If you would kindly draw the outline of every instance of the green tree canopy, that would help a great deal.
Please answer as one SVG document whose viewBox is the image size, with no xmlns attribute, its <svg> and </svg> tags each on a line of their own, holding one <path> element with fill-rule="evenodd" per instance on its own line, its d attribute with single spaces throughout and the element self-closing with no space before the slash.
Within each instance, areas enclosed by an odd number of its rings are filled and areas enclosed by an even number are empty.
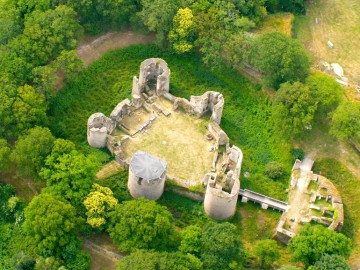
<svg viewBox="0 0 360 270">
<path fill-rule="evenodd" d="M 186 254 L 189 253 L 194 255 L 198 257 L 200 254 L 202 244 L 201 241 L 202 229 L 199 227 L 195 225 L 190 225 L 181 231 L 181 242 L 178 250 Z"/>
<path fill-rule="evenodd" d="M 16 7 L 15 1 L 7 0 L 3 0 L 5 1 L 0 1 L 0 45 L 2 44 L 6 44 L 9 40 L 15 37 L 22 32 L 22 23 L 20 10 Z"/>
<path fill-rule="evenodd" d="M 29 130 L 28 133 L 22 136 L 16 141 L 14 149 L 11 154 L 11 159 L 15 164 L 18 170 L 22 175 L 32 177 L 35 179 L 38 179 L 38 173 L 43 166 L 44 166 L 46 157 L 50 154 L 55 139 L 48 128 L 36 127 Z"/>
<path fill-rule="evenodd" d="M 93 155 L 86 156 L 76 150 L 70 150 L 74 147 L 72 143 L 64 140 L 58 141 L 58 139 L 51 154 L 46 158 L 45 165 L 41 170 L 40 175 L 43 179 L 47 181 L 47 186 L 44 191 L 61 197 L 71 202 L 78 209 L 83 209 L 83 201 L 90 191 L 93 184 L 93 180 L 96 172 L 101 165 Z M 62 148 L 58 147 L 61 145 L 65 146 Z M 70 151 L 70 152 L 64 153 L 64 151 Z"/>
<path fill-rule="evenodd" d="M 9 156 L 11 151 L 10 146 L 7 141 L 7 140 L 0 138 L 0 172 L 2 169 L 6 169 L 9 162 Z"/>
<path fill-rule="evenodd" d="M 342 97 L 343 91 L 341 87 L 332 77 L 318 73 L 320 74 L 310 75 L 306 80 L 306 84 L 309 88 L 314 99 L 318 101 L 318 111 L 321 113 L 326 114 L 332 111 L 338 106 L 340 102 Z"/>
<path fill-rule="evenodd" d="M 173 217 L 166 207 L 160 205 L 155 202 L 141 198 L 139 199 L 124 202 L 116 207 L 115 211 L 110 216 L 111 221 L 109 225 L 108 230 L 113 241 L 121 250 L 146 249 L 154 249 L 161 250 L 165 249 L 171 245 L 174 239 L 174 230 L 171 223 Z"/>
<path fill-rule="evenodd" d="M 172 253 L 164 252 L 160 252 L 139 250 L 139 251 L 134 252 L 122 259 L 117 266 L 117 270 L 129 270 L 127 269 L 136 270 L 150 269 L 165 270 L 198 270 L 202 269 L 200 260 L 194 256 L 190 254 L 185 255 L 179 252 Z"/>
<path fill-rule="evenodd" d="M 299 82 L 282 84 L 275 97 L 273 104 L 273 116 L 274 122 L 278 129 L 282 131 L 283 134 L 290 138 L 292 138 L 300 134 L 305 131 L 307 127 L 312 125 L 317 106 L 317 101 L 312 98 L 309 87 Z"/>
<path fill-rule="evenodd" d="M 284 173 L 284 166 L 277 162 L 274 161 L 267 163 L 265 166 L 264 174 L 270 178 L 276 180 L 274 179 L 279 179 Z"/>
<path fill-rule="evenodd" d="M 61 264 L 56 258 L 52 257 L 48 257 L 46 258 L 39 256 L 40 257 L 36 258 L 35 270 L 65 270 L 65 267 L 61 266 Z"/>
<path fill-rule="evenodd" d="M 326 253 L 332 255 L 339 255 L 347 257 L 351 254 L 351 240 L 342 234 L 329 229 L 319 225 L 314 226 L 308 225 L 303 227 L 300 231 L 295 237 L 291 239 L 289 243 L 288 248 L 292 254 L 292 259 L 295 261 L 301 261 L 307 266 L 314 264 L 316 261 L 320 260 L 321 256 Z"/>
<path fill-rule="evenodd" d="M 320 259 L 320 260 L 315 263 L 314 266 L 309 267 L 310 270 L 350 270 L 350 269 L 345 260 L 344 257 L 338 255 L 334 255 L 324 254 Z"/>
<path fill-rule="evenodd" d="M 270 32 L 260 36 L 255 40 L 253 48 L 250 55 L 250 63 L 265 73 L 266 82 L 269 86 L 277 88 L 284 82 L 293 82 L 300 81 L 304 82 L 308 74 L 310 66 L 310 61 L 305 50 L 298 40 L 294 40 L 282 33 L 278 32 Z"/>
<path fill-rule="evenodd" d="M 202 244 L 201 255 L 201 259 L 204 265 L 204 269 L 231 269 L 231 266 L 236 265 L 242 265 L 242 245 L 239 238 L 239 234 L 236 230 L 235 226 L 227 222 L 223 223 L 217 223 L 211 222 L 206 224 L 203 231 L 201 239 Z"/>
<path fill-rule="evenodd" d="M 149 30 L 157 33 L 157 38 L 159 45 L 163 43 L 165 37 L 169 31 L 170 31 L 173 19 L 179 8 L 181 3 L 179 0 L 140 0 L 141 7 L 141 11 L 137 13 L 138 17 Z"/>
<path fill-rule="evenodd" d="M 239 15 L 241 14 L 237 6 L 233 2 L 220 0 L 210 1 L 204 0 L 206 1 L 197 1 L 192 5 L 192 9 L 195 16 L 194 19 L 194 24 L 198 38 L 195 43 L 199 48 L 203 56 L 202 57 L 204 63 L 211 66 L 215 66 L 222 62 L 224 55 L 226 58 L 230 54 L 234 57 L 233 53 L 239 54 L 239 58 L 241 58 L 243 53 L 242 49 L 247 48 L 244 44 L 247 39 L 240 38 L 241 33 L 255 26 L 253 22 L 246 17 Z M 236 48 L 231 48 L 225 45 L 230 40 L 236 40 Z M 231 53 L 228 49 L 232 49 Z"/>
<path fill-rule="evenodd" d="M 278 245 L 276 241 L 272 240 L 260 240 L 255 244 L 254 251 L 254 252 L 258 260 L 260 269 L 271 269 L 272 264 L 278 259 L 280 258 L 279 246 Z"/>
<path fill-rule="evenodd" d="M 195 34 L 194 17 L 191 9 L 187 7 L 188 8 L 180 8 L 177 13 L 173 19 L 173 25 L 171 30 L 169 34 L 169 40 L 173 48 L 176 53 L 181 54 L 189 52 L 193 50 L 194 46 Z"/>
<path fill-rule="evenodd" d="M 34 126 L 46 123 L 47 115 L 46 117 L 47 105 L 44 94 L 37 93 L 33 87 L 28 85 L 23 86 L 18 88 L 17 92 L 17 96 L 12 106 L 13 110 L 13 114 L 16 122 L 16 127 L 19 132 L 26 130 Z"/>
<path fill-rule="evenodd" d="M 37 9 L 25 16 L 23 33 L 10 40 L 4 48 L 0 62 L 0 71 L 11 74 L 16 80 L 18 84 L 23 84 L 29 81 L 32 75 L 32 69 L 37 66 L 48 64 L 49 61 L 54 59 L 63 50 L 70 50 L 76 48 L 77 40 L 82 32 L 82 28 L 78 22 L 77 15 L 73 9 L 64 5 L 60 5 L 53 9 L 49 9 L 44 11 Z"/>
<path fill-rule="evenodd" d="M 105 1 L 99 0 L 84 0 L 80 1 L 74 0 L 67 0 L 66 4 L 72 7 L 79 15 L 81 23 L 87 31 L 93 34 L 99 32 L 104 26 L 109 26 L 118 28 L 123 27 L 133 19 L 138 8 L 138 1 L 128 0 L 109 0 Z"/>
<path fill-rule="evenodd" d="M 41 194 L 34 197 L 27 207 L 25 209 L 25 220 L 23 227 L 31 243 L 33 244 L 35 253 L 40 255 L 60 257 L 63 253 L 66 247 L 72 242 L 77 241 L 76 234 L 80 231 L 83 220 L 77 216 L 75 208 L 59 197 L 47 194 Z"/>
<path fill-rule="evenodd" d="M 87 223 L 94 228 L 99 228 L 103 227 L 106 223 L 110 212 L 114 210 L 118 203 L 117 199 L 113 197 L 113 193 L 110 188 L 104 187 L 97 184 L 94 184 L 90 193 L 88 194 L 83 203 L 87 211 L 86 213 L 87 219 Z"/>
<path fill-rule="evenodd" d="M 355 139 L 355 140 L 360 141 L 360 103 L 358 103 L 347 101 L 343 101 L 334 112 L 332 116 L 332 121 L 331 126 L 330 133 L 336 137 L 347 141 Z"/>
</svg>

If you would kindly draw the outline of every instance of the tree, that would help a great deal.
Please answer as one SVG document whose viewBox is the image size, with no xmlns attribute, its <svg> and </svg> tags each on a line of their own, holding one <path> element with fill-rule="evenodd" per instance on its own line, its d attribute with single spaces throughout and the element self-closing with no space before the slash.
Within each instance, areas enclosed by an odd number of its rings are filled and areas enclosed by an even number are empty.
<svg viewBox="0 0 360 270">
<path fill-rule="evenodd" d="M 67 0 L 67 5 L 71 6 L 78 14 L 82 25 L 84 26 L 85 30 L 93 34 L 97 33 L 102 28 L 104 28 L 104 25 L 109 25 L 112 27 L 120 28 L 126 26 L 135 16 L 135 14 L 138 9 L 138 1 L 128 0 L 110 0 L 106 1 L 98 0 L 85 0 L 81 1 L 73 0 Z"/>
<path fill-rule="evenodd" d="M 173 25 L 172 29 L 169 34 L 169 40 L 173 48 L 176 53 L 181 54 L 189 52 L 193 50 L 194 46 L 195 34 L 194 17 L 192 12 L 190 8 L 186 7 L 187 8 L 180 8 L 176 14 L 173 19 Z"/>
<path fill-rule="evenodd" d="M 345 260 L 344 257 L 338 255 L 334 255 L 324 254 L 320 259 L 320 260 L 315 263 L 314 266 L 313 266 L 308 269 L 315 270 L 350 270 L 350 269 Z"/>
<path fill-rule="evenodd" d="M 334 110 L 339 104 L 341 100 L 343 92 L 341 86 L 331 77 L 326 75 L 320 74 L 310 75 L 306 80 L 306 84 L 309 88 L 314 99 L 318 101 L 318 111 L 323 114 L 327 115 L 326 114 Z"/>
<path fill-rule="evenodd" d="M 308 74 L 310 65 L 310 61 L 305 50 L 298 40 L 294 40 L 282 33 L 278 32 L 270 32 L 260 36 L 255 40 L 253 48 L 250 54 L 250 63 L 265 73 L 266 83 L 272 87 L 278 88 L 281 83 L 288 82 L 293 82 L 300 81 L 304 82 Z"/>
<path fill-rule="evenodd" d="M 77 40 L 82 33 L 82 29 L 78 22 L 77 15 L 73 9 L 64 5 L 60 5 L 53 9 L 49 9 L 45 11 L 36 10 L 26 17 L 24 24 L 25 26 L 23 33 L 27 40 L 33 47 L 31 50 L 34 55 L 26 55 L 29 60 L 33 63 L 44 64 L 51 58 L 59 54 L 63 50 L 76 48 Z"/>
<path fill-rule="evenodd" d="M 16 8 L 15 1 L 1 1 L 0 4 L 0 44 L 5 44 L 11 39 L 15 37 L 19 34 L 21 33 L 22 27 L 21 17 L 20 10 Z"/>
<path fill-rule="evenodd" d="M 49 257 L 45 258 L 40 256 L 36 259 L 35 270 L 65 270 L 65 267 L 61 266 L 60 262 L 55 258 L 53 257 Z"/>
<path fill-rule="evenodd" d="M 45 165 L 41 170 L 40 175 L 43 179 L 47 181 L 47 186 L 44 192 L 45 192 L 60 196 L 70 202 L 79 210 L 83 209 L 83 205 L 82 203 L 85 197 L 90 191 L 93 184 L 93 179 L 97 170 L 100 166 L 100 165 L 96 158 L 92 156 L 86 156 L 76 150 L 71 150 L 70 153 L 59 154 L 57 151 L 54 151 L 46 158 Z"/>
<path fill-rule="evenodd" d="M 10 146 L 7 141 L 7 140 L 0 138 L 0 172 L 2 169 L 6 169 L 7 166 L 9 162 L 8 158 L 10 154 L 11 151 Z"/>
<path fill-rule="evenodd" d="M 277 162 L 273 161 L 266 164 L 264 173 L 270 178 L 276 180 L 274 179 L 279 179 L 284 173 L 284 169 L 283 165 Z"/>
<path fill-rule="evenodd" d="M 332 119 L 330 133 L 336 137 L 345 140 L 349 141 L 360 137 L 359 132 L 360 134 L 360 104 L 348 101 L 345 101 L 339 105 L 332 115 Z"/>
<path fill-rule="evenodd" d="M 129 270 L 127 269 L 136 270 L 150 269 L 167 270 L 181 270 L 185 269 L 190 270 L 198 270 L 202 269 L 200 260 L 194 256 L 190 254 L 185 255 L 179 252 L 172 253 L 164 252 L 159 252 L 139 250 L 132 253 L 121 260 L 117 266 L 117 270 Z"/>
<path fill-rule="evenodd" d="M 195 43 L 198 47 L 203 56 L 202 57 L 203 62 L 208 65 L 213 67 L 223 63 L 223 57 L 229 54 L 233 57 L 234 52 L 239 54 L 238 58 L 242 58 L 243 51 L 247 46 L 243 46 L 245 40 L 241 38 L 243 32 L 248 30 L 255 26 L 254 22 L 245 17 L 240 16 L 241 13 L 233 2 L 220 0 L 214 1 L 197 1 L 191 6 L 194 14 L 194 23 L 198 37 Z M 230 47 L 224 46 L 230 39 L 232 44 L 236 41 L 242 41 L 243 43 L 239 44 L 237 48 L 232 48 L 232 53 L 228 52 Z"/>
<path fill-rule="evenodd" d="M 295 261 L 300 261 L 304 263 L 307 267 L 313 264 L 320 259 L 322 255 L 326 253 L 332 255 L 340 255 L 346 257 L 350 256 L 351 250 L 351 240 L 342 234 L 329 229 L 319 225 L 314 226 L 308 225 L 304 226 L 296 236 L 290 240 L 288 247 L 292 255 L 292 259 Z"/>
<path fill-rule="evenodd" d="M 14 264 L 14 269 L 19 270 L 30 270 L 34 269 L 35 261 L 33 257 L 27 254 L 26 254 L 22 251 L 20 252 L 14 256 L 13 260 Z"/>
<path fill-rule="evenodd" d="M 235 226 L 227 222 L 223 223 L 217 223 L 211 222 L 206 224 L 203 231 L 201 239 L 202 244 L 201 255 L 201 259 L 204 265 L 204 269 L 231 269 L 230 265 L 242 264 L 242 246 L 239 237 L 238 233 Z"/>
<path fill-rule="evenodd" d="M 76 234 L 80 231 L 83 219 L 77 216 L 75 208 L 61 198 L 59 197 L 47 194 L 41 194 L 34 197 L 27 207 L 25 209 L 25 220 L 23 227 L 29 240 L 34 247 L 34 250 L 37 255 L 60 257 L 63 253 L 66 247 L 73 242 L 77 242 Z"/>
<path fill-rule="evenodd" d="M 194 255 L 198 257 L 200 255 L 201 247 L 201 241 L 202 229 L 199 227 L 194 225 L 190 225 L 181 231 L 181 242 L 178 250 L 186 254 L 189 253 Z"/>
<path fill-rule="evenodd" d="M 254 252 L 258 259 L 260 269 L 270 269 L 272 265 L 276 260 L 280 258 L 279 246 L 278 245 L 274 240 L 259 240 L 256 244 L 254 248 Z"/>
<path fill-rule="evenodd" d="M 52 64 L 58 72 L 62 73 L 62 74 L 66 75 L 66 78 L 74 78 L 82 69 L 83 71 L 84 65 L 83 60 L 79 57 L 76 51 L 77 50 L 62 50 L 60 54 Z"/>
<path fill-rule="evenodd" d="M 156 32 L 158 44 L 161 45 L 164 41 L 164 39 L 168 32 L 170 31 L 173 19 L 181 3 L 179 0 L 140 0 L 141 7 L 141 11 L 137 13 L 137 16 L 150 31 Z M 161 9 L 161 12 L 158 11 Z"/>
<path fill-rule="evenodd" d="M 273 106 L 273 118 L 276 126 L 286 137 L 292 138 L 302 133 L 309 127 L 311 127 L 317 107 L 317 103 L 311 96 L 310 89 L 299 81 L 294 83 L 286 83 L 282 84 L 274 99 Z"/>
<path fill-rule="evenodd" d="M 268 11 L 272 13 L 281 12 L 289 12 L 297 14 L 304 14 L 306 13 L 306 9 L 305 0 L 294 0 L 290 1 L 286 0 L 267 0 L 265 4 Z"/>
<path fill-rule="evenodd" d="M 94 228 L 100 228 L 106 224 L 109 214 L 113 210 L 114 210 L 118 203 L 117 199 L 114 198 L 113 193 L 110 188 L 103 187 L 95 183 L 92 187 L 92 191 L 88 194 L 83 203 L 87 211 L 86 213 L 87 219 L 87 223 Z"/>
<path fill-rule="evenodd" d="M 6 73 L 0 73 L 1 78 L 0 85 L 0 117 L 1 121 L 0 130 L 0 136 L 6 137 L 10 137 L 16 133 L 16 130 L 14 130 L 13 126 L 16 126 L 14 122 L 14 117 L 12 113 L 12 105 L 14 102 L 16 96 L 16 92 L 17 88 L 11 75 Z M 1 49 L 0 52 L 1 55 Z M 1 70 L 1 65 L 0 68 Z"/>
<path fill-rule="evenodd" d="M 38 179 L 38 173 L 44 165 L 46 156 L 50 153 L 55 139 L 48 128 L 36 127 L 29 130 L 27 134 L 22 136 L 16 141 L 14 150 L 12 152 L 10 157 L 17 167 L 18 170 L 22 175 L 32 177 L 35 179 Z"/>
<path fill-rule="evenodd" d="M 108 231 L 113 241 L 121 250 L 146 249 L 152 249 L 163 250 L 171 245 L 174 237 L 174 230 L 171 223 L 173 217 L 166 207 L 159 205 L 155 202 L 141 198 L 139 199 L 124 202 L 116 207 L 114 212 L 110 214 L 111 221 L 108 228 Z"/>
<path fill-rule="evenodd" d="M 47 115 L 46 117 L 47 105 L 44 94 L 37 93 L 33 87 L 28 85 L 23 86 L 18 88 L 17 92 L 17 96 L 12 106 L 13 110 L 13 114 L 16 122 L 17 128 L 19 132 L 26 130 L 36 125 L 46 123 Z"/>
</svg>

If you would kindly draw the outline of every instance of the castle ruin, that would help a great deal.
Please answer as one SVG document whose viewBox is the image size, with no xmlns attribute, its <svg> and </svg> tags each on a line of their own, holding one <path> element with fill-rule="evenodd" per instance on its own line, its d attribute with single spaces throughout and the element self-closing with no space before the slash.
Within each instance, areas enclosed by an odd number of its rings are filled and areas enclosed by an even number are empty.
<svg viewBox="0 0 360 270">
<path fill-rule="evenodd" d="M 296 161 L 292 171 L 292 176 L 289 193 L 289 204 L 253 191 L 240 189 L 240 178 L 243 153 L 237 146 L 230 146 L 230 140 L 220 126 L 224 103 L 224 99 L 221 93 L 209 91 L 200 96 L 191 96 L 189 100 L 170 94 L 170 70 L 164 60 L 157 58 L 151 58 L 142 62 L 140 68 L 140 76 L 133 78 L 131 98 L 123 100 L 114 108 L 109 117 L 100 112 L 95 113 L 89 117 L 87 127 L 87 138 L 90 145 L 97 148 L 107 147 L 114 156 L 118 164 L 129 169 L 128 188 L 131 195 L 135 198 L 144 197 L 151 200 L 156 200 L 160 198 L 164 190 L 165 181 L 173 181 L 178 185 L 187 188 L 198 185 L 206 186 L 203 200 L 205 213 L 216 220 L 222 220 L 232 217 L 235 213 L 239 194 L 242 202 L 252 201 L 260 204 L 263 209 L 270 208 L 284 212 L 276 229 L 275 238 L 286 244 L 294 236 L 303 223 L 315 222 L 323 224 L 334 230 L 341 230 L 344 218 L 341 197 L 332 183 L 324 177 L 313 174 L 311 170 L 313 161 L 306 159 L 302 162 Z"/>
<path fill-rule="evenodd" d="M 124 167 L 129 167 L 129 174 L 128 187 L 131 194 L 134 198 L 143 197 L 154 200 L 159 199 L 164 189 L 167 166 L 177 166 L 141 150 L 130 156 L 129 144 L 141 140 L 141 136 L 148 134 L 155 124 L 175 116 L 175 113 L 187 114 L 197 118 L 203 118 L 209 111 L 211 115 L 206 128 L 206 134 L 202 137 L 204 141 L 202 149 L 204 155 L 213 154 L 212 161 L 201 179 L 182 179 L 181 175 L 168 177 L 176 180 L 177 184 L 188 187 L 192 185 L 201 184 L 207 185 L 204 200 L 205 212 L 212 218 L 220 220 L 226 219 L 234 215 L 240 187 L 240 174 L 243 155 L 240 149 L 235 146 L 230 146 L 229 138 L 219 125 L 221 121 L 224 103 L 224 99 L 221 93 L 209 91 L 200 96 L 191 96 L 190 100 L 174 96 L 170 92 L 170 70 L 164 60 L 157 58 L 152 58 L 141 62 L 139 79 L 134 75 L 132 87 L 131 100 L 125 99 L 116 106 L 108 117 L 100 112 L 95 113 L 89 117 L 87 127 L 87 138 L 90 145 L 97 148 L 107 147 L 114 155 L 117 162 Z M 165 144 L 169 142 L 164 140 L 155 142 Z M 198 156 L 196 160 L 201 160 L 202 156 Z M 210 149 L 204 149 L 205 145 Z M 187 127 L 182 127 L 185 131 Z"/>
</svg>

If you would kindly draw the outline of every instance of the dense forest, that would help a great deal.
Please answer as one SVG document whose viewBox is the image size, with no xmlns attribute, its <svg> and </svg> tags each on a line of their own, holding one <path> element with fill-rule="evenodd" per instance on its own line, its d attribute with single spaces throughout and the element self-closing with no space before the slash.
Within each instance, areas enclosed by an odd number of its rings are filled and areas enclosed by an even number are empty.
<svg viewBox="0 0 360 270">
<path fill-rule="evenodd" d="M 311 60 L 300 42 L 281 32 L 271 32 L 259 35 L 253 32 L 268 15 L 283 12 L 306 14 L 305 0 L 85 0 L 81 1 L 67 0 L 58 1 L 42 0 L 0 0 L 0 269 L 72 269 L 81 270 L 90 269 L 91 255 L 82 247 L 84 239 L 92 235 L 108 234 L 112 242 L 125 257 L 117 264 L 117 269 L 241 269 L 248 268 L 271 269 L 284 252 L 291 255 L 295 265 L 277 264 L 278 269 L 349 269 L 345 261 L 351 254 L 351 241 L 354 236 L 354 224 L 344 225 L 344 235 L 316 226 L 306 226 L 291 242 L 287 249 L 271 239 L 271 229 L 263 233 L 254 232 L 256 243 L 244 243 L 240 236 L 246 234 L 238 215 L 227 222 L 214 222 L 205 216 L 199 204 L 175 194 L 167 193 L 157 202 L 142 199 L 132 200 L 126 188 L 126 171 L 100 181 L 95 181 L 95 173 L 112 158 L 106 150 L 93 149 L 86 144 L 86 120 L 95 109 L 107 113 L 122 99 L 129 96 L 132 76 L 137 74 L 140 62 L 149 57 L 164 57 L 172 71 L 171 90 L 175 95 L 187 97 L 210 89 L 224 94 L 225 104 L 222 126 L 233 142 L 241 147 L 245 157 L 243 171 L 251 171 L 251 177 L 242 180 L 242 186 L 285 200 L 291 166 L 295 158 L 303 158 L 304 152 L 294 142 L 319 123 L 326 125 L 326 132 L 348 144 L 360 145 L 360 104 L 346 99 L 340 86 L 329 76 L 310 70 Z M 76 52 L 78 41 L 84 36 L 94 35 L 111 30 L 120 31 L 130 28 L 140 33 L 156 33 L 155 44 L 134 46 L 109 53 L 86 68 Z M 17 190 L 10 184 L 3 183 L 3 178 L 28 179 L 38 188 L 39 194 L 29 198 L 17 196 Z M 238 71 L 249 66 L 261 76 L 261 82 L 249 82 Z M 347 170 L 336 177 L 352 179 Z M 269 220 L 277 220 L 278 213 L 269 213 Z"/>
</svg>

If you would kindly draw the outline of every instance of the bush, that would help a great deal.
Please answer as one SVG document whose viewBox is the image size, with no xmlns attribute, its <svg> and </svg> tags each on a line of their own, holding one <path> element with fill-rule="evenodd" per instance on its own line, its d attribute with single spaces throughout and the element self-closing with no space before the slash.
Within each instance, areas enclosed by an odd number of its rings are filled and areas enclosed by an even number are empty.
<svg viewBox="0 0 360 270">
<path fill-rule="evenodd" d="M 265 167 L 265 172 L 264 170 L 265 175 L 274 180 L 279 179 L 284 173 L 284 169 L 283 165 L 273 161 L 268 163 L 267 163 Z"/>
<path fill-rule="evenodd" d="M 291 148 L 290 152 L 294 160 L 298 159 L 301 160 L 304 158 L 305 154 L 303 150 L 304 149 L 298 148 Z"/>
</svg>

